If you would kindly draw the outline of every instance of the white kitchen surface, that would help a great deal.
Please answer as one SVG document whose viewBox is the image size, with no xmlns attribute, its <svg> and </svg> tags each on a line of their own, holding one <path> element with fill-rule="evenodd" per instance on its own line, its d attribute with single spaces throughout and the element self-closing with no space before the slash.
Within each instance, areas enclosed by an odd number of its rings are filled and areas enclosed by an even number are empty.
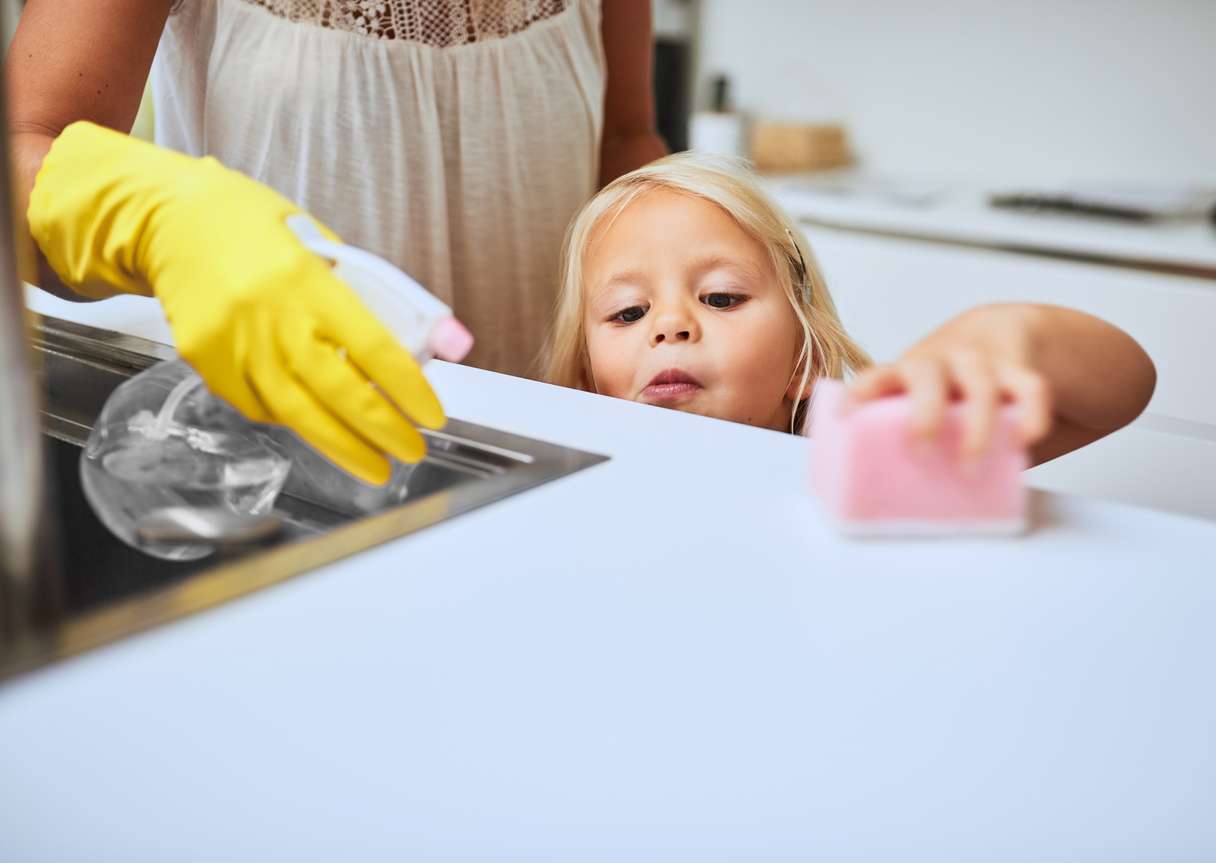
<svg viewBox="0 0 1216 863">
<path fill-rule="evenodd" d="M 803 486 L 807 441 L 435 362 L 429 372 L 453 416 L 612 455 L 610 462 L 170 626 L 43 670 L 0 688 L 0 861 L 473 860 L 1216 860 L 1216 692 L 1210 682 L 1216 652 L 1216 523 L 1124 506 L 1051 496 L 1045 525 L 1021 541 L 846 543 L 825 527 Z M 78 316 L 155 337 L 154 309 L 130 299 L 127 325 L 113 306 L 77 307 Z"/>
<path fill-rule="evenodd" d="M 1018 185 L 985 190 L 964 184 L 846 174 L 838 177 L 793 176 L 768 178 L 766 186 L 792 216 L 813 224 L 948 242 L 1105 259 L 1130 265 L 1193 268 L 1216 279 L 1216 225 L 1195 219 L 1136 222 L 1061 213 L 1035 213 L 991 207 L 988 202 L 988 192 L 1053 191 L 1049 188 Z"/>
</svg>

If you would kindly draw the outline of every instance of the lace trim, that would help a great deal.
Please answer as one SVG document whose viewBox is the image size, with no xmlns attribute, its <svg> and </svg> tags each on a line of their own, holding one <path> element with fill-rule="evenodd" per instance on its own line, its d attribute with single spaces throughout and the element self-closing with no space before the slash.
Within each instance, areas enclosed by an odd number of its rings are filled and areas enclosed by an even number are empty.
<svg viewBox="0 0 1216 863">
<path fill-rule="evenodd" d="M 522 31 L 539 21 L 555 16 L 567 8 L 571 0 L 244 0 L 283 18 L 377 39 L 411 41 L 442 48 L 505 37 Z"/>
</svg>

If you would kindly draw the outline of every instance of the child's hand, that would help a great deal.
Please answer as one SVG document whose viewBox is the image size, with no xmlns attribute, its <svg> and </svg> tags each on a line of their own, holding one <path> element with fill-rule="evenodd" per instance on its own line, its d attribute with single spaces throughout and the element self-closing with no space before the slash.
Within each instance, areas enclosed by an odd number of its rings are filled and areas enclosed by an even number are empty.
<svg viewBox="0 0 1216 863">
<path fill-rule="evenodd" d="M 893 364 L 874 367 L 859 375 L 849 386 L 850 400 L 855 404 L 892 394 L 908 393 L 912 401 L 911 423 L 914 431 L 930 439 L 940 431 L 948 401 L 959 398 L 963 403 L 964 425 L 962 452 L 965 458 L 973 458 L 983 453 L 991 442 L 998 411 L 1004 403 L 1015 403 L 1023 442 L 1029 447 L 1047 437 L 1054 424 L 1051 383 L 1031 363 L 1034 327 L 1028 311 L 1017 307 L 1000 307 L 1000 314 L 990 307 L 961 315 L 918 343 Z"/>
</svg>

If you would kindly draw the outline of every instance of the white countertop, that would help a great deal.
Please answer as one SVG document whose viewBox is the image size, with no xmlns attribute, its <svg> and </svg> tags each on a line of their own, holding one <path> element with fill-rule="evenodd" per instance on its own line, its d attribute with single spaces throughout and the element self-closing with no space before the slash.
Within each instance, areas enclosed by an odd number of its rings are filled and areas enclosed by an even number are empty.
<svg viewBox="0 0 1216 863">
<path fill-rule="evenodd" d="M 765 185 L 782 207 L 797 219 L 837 228 L 952 243 L 1107 261 L 1132 266 L 1190 269 L 1198 275 L 1216 279 L 1216 227 L 1205 219 L 1136 222 L 1048 212 L 1036 213 L 991 207 L 986 191 L 956 184 L 901 181 L 848 174 L 796 175 L 766 177 Z"/>
<path fill-rule="evenodd" d="M 807 441 L 435 362 L 429 372 L 452 416 L 611 455 L 612 461 L 210 611 L 16 680 L 0 689 L 0 860 L 615 860 L 1216 860 L 1216 693 L 1211 684 L 1216 641 L 1216 523 L 1108 504 L 1051 496 L 1047 523 L 1024 540 L 855 544 L 838 539 L 821 521 L 804 485 Z M 153 304 L 132 298 L 110 306 L 73 307 L 73 317 L 151 337 L 164 334 Z"/>
</svg>

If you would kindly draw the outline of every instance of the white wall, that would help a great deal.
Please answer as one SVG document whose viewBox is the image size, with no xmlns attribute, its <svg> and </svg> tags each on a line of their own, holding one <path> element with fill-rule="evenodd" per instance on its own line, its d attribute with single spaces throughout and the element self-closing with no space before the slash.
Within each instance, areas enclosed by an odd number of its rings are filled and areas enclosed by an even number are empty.
<svg viewBox="0 0 1216 863">
<path fill-rule="evenodd" d="M 1216 182 L 1216 0 L 755 0 L 701 0 L 697 79 L 698 107 L 704 102 L 708 75 L 728 73 L 739 108 L 766 117 L 845 121 L 867 166 L 879 172 L 994 182 L 1065 182 L 1072 179 Z"/>
</svg>

